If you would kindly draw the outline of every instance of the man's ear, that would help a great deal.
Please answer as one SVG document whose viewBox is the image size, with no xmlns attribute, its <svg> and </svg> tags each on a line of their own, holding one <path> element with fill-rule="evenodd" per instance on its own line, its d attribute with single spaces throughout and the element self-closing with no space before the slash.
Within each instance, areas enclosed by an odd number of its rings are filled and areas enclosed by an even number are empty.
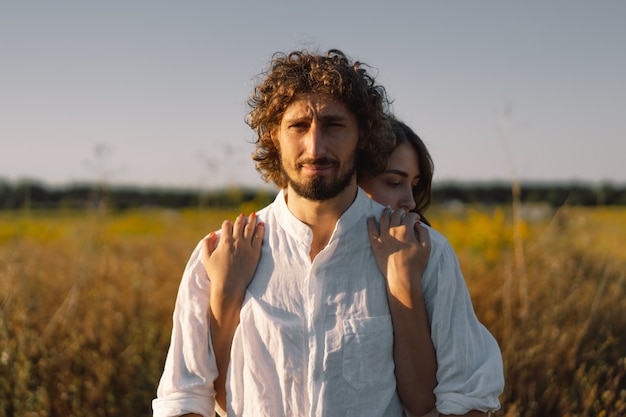
<svg viewBox="0 0 626 417">
<path fill-rule="evenodd" d="M 270 129 L 270 137 L 272 141 L 272 142 L 277 149 L 280 149 L 279 142 L 279 137 L 278 139 L 279 131 L 279 126 L 275 126 Z"/>
</svg>

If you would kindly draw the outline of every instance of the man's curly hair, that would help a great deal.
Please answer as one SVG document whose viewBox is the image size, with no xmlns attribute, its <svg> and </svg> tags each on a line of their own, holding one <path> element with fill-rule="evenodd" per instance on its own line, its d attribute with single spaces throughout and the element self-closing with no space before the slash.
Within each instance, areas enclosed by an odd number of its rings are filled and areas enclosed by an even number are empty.
<svg viewBox="0 0 626 417">
<path fill-rule="evenodd" d="M 365 63 L 352 62 L 339 50 L 331 49 L 325 55 L 310 53 L 306 50 L 274 54 L 266 71 L 260 74 L 254 92 L 249 98 L 247 102 L 251 109 L 246 118 L 246 123 L 257 132 L 256 148 L 253 159 L 264 180 L 268 182 L 273 181 L 279 188 L 284 188 L 288 185 L 282 173 L 279 151 L 272 141 L 272 135 L 277 132 L 284 112 L 297 95 L 313 93 L 330 96 L 344 103 L 357 118 L 359 130 L 359 147 L 357 155 L 357 172 L 371 176 L 376 175 L 385 169 L 388 157 L 396 144 L 387 115 L 389 104 L 384 87 L 376 84 L 374 77 L 367 72 Z"/>
</svg>

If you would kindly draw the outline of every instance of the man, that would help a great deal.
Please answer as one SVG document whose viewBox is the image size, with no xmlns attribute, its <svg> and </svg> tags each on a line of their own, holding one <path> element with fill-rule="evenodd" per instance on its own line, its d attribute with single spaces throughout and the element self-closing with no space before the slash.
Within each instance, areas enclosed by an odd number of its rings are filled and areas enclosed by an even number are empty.
<svg viewBox="0 0 626 417">
<path fill-rule="evenodd" d="M 371 248 L 393 228 L 397 247 L 429 238 L 416 225 L 415 214 L 397 212 L 382 218 L 379 230 L 366 223 L 372 217 L 379 217 L 384 208 L 368 198 L 356 183 L 356 170 L 374 175 L 383 169 L 394 144 L 388 128 L 386 94 L 360 63 L 353 63 L 339 51 L 331 50 L 325 56 L 300 52 L 275 56 L 249 102 L 252 110 L 247 121 L 259 136 L 254 158 L 263 177 L 282 188 L 274 203 L 257 213 L 264 226 L 256 230 L 256 215 L 247 226 L 240 216 L 232 230 L 246 237 L 261 253 L 256 270 L 239 272 L 246 279 L 238 281 L 208 277 L 202 264 L 201 244 L 195 249 L 185 271 L 176 303 L 172 341 L 154 405 L 154 416 L 213 415 L 216 405 L 233 416 L 380 416 L 425 415 L 430 409 L 428 400 L 415 395 L 436 371 L 427 367 L 433 344 L 437 352 L 436 408 L 443 414 L 482 414 L 499 408 L 498 398 L 503 386 L 501 355 L 494 339 L 476 318 L 453 252 L 441 234 L 429 229 L 433 247 L 426 267 L 394 261 L 400 249 L 378 262 Z M 423 340 L 431 324 L 432 342 Z"/>
</svg>

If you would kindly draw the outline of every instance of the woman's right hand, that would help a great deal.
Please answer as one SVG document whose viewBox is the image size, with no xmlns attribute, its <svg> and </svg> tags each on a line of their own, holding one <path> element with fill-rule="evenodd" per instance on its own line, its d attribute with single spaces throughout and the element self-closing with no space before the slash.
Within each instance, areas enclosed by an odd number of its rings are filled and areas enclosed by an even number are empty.
<svg viewBox="0 0 626 417">
<path fill-rule="evenodd" d="M 212 293 L 219 292 L 226 296 L 237 294 L 243 294 L 251 281 L 260 258 L 261 249 L 264 232 L 264 224 L 258 221 L 256 213 L 252 213 L 248 218 L 242 214 L 237 217 L 234 222 L 227 220 L 223 222 L 219 241 L 216 233 L 212 232 L 203 240 L 202 259 L 205 269 L 211 281 Z"/>
<path fill-rule="evenodd" d="M 218 370 L 218 375 L 214 382 L 214 387 L 216 392 L 215 399 L 222 410 L 226 410 L 226 394 L 225 381 L 230 359 L 230 353 L 233 337 L 239 322 L 239 313 L 245 297 L 245 291 L 252 279 L 259 261 L 264 232 L 264 224 L 258 221 L 256 214 L 252 213 L 247 220 L 244 214 L 238 216 L 234 222 L 227 220 L 223 222 L 219 242 L 216 233 L 212 232 L 205 238 L 202 244 L 202 262 L 211 282 L 210 289 L 210 318 L 211 340 Z"/>
</svg>

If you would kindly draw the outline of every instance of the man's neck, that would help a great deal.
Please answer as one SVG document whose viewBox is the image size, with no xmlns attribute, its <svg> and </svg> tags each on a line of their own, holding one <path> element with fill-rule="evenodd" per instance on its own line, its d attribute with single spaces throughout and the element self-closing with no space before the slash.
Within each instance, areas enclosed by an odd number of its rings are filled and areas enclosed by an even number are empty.
<svg viewBox="0 0 626 417">
<path fill-rule="evenodd" d="M 350 206 L 354 201 L 356 197 L 358 188 L 355 182 L 351 184 L 336 197 L 328 200 L 320 201 L 314 201 L 306 199 L 299 195 L 289 186 L 286 191 L 286 200 L 287 206 L 293 215 L 312 229 L 313 239 L 311 246 L 310 256 L 312 260 L 327 245 L 334 230 L 337 222 L 341 216 Z"/>
</svg>

